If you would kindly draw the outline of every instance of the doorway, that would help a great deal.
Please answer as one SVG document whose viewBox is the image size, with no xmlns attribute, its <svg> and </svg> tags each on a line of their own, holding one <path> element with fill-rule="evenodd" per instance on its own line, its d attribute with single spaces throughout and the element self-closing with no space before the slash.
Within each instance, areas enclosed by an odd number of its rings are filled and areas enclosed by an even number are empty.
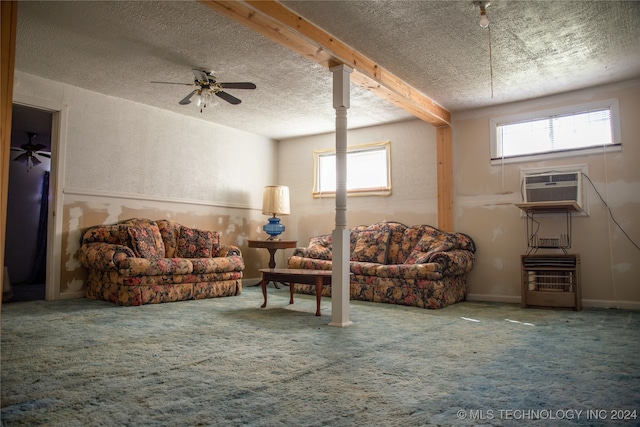
<svg viewBox="0 0 640 427">
<path fill-rule="evenodd" d="M 12 114 L 11 157 L 9 168 L 6 235 L 5 240 L 5 272 L 8 276 L 11 289 L 8 295 L 3 295 L 3 302 L 13 302 L 39 300 L 45 299 L 47 271 L 47 247 L 49 199 L 49 180 L 51 168 L 52 135 L 54 112 L 18 104 L 13 104 Z"/>
</svg>

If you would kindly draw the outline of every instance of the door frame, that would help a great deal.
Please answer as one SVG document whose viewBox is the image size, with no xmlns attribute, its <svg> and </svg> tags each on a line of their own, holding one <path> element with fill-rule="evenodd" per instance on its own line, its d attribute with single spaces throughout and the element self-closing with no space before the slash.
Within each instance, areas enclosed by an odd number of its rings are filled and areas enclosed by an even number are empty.
<svg viewBox="0 0 640 427">
<path fill-rule="evenodd" d="M 55 300 L 60 299 L 60 272 L 62 256 L 61 252 L 62 244 L 62 228 L 64 165 L 67 130 L 68 106 L 53 101 L 20 94 L 14 91 L 13 98 L 13 103 L 41 110 L 45 110 L 52 113 L 51 158 L 49 194 L 49 206 L 47 222 L 46 274 L 45 293 L 45 300 Z"/>
</svg>

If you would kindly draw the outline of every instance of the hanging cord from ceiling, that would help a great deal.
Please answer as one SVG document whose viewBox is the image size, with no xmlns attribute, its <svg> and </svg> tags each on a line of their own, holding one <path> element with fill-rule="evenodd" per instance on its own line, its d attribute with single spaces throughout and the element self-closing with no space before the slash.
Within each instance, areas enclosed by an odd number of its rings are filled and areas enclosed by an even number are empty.
<svg viewBox="0 0 640 427">
<path fill-rule="evenodd" d="M 487 28 L 488 30 L 489 52 L 489 63 L 490 79 L 490 83 L 491 99 L 495 98 L 494 97 L 493 73 L 492 60 L 492 45 L 491 32 L 491 28 L 488 24 Z"/>
<path fill-rule="evenodd" d="M 493 77 L 492 50 L 492 43 L 490 22 L 486 12 L 486 8 L 490 6 L 491 2 L 489 1 L 473 1 L 472 4 L 478 7 L 480 11 L 480 18 L 479 23 L 480 27 L 487 29 L 488 33 L 489 57 L 490 88 L 491 95 L 491 99 L 494 98 Z"/>
</svg>

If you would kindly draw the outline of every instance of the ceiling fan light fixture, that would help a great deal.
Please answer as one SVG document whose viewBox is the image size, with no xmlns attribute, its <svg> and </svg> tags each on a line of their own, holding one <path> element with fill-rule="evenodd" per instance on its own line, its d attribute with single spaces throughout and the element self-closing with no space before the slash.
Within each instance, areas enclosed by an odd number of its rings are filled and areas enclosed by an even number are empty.
<svg viewBox="0 0 640 427">
<path fill-rule="evenodd" d="M 191 103 L 192 97 L 197 96 L 197 105 L 202 113 L 204 108 L 210 105 L 212 106 L 219 105 L 219 98 L 233 105 L 241 104 L 241 100 L 223 90 L 224 89 L 256 89 L 256 84 L 249 82 L 218 82 L 216 77 L 209 72 L 196 69 L 192 69 L 194 76 L 194 83 L 180 83 L 153 81 L 150 83 L 171 84 L 176 84 L 192 86 L 197 86 L 189 94 L 179 101 L 179 105 L 187 105 Z"/>
<path fill-rule="evenodd" d="M 199 107 L 203 106 L 203 92 L 201 89 L 197 94 L 197 100 L 196 105 Z"/>
<path fill-rule="evenodd" d="M 15 158 L 13 160 L 18 162 L 27 166 L 27 173 L 32 168 L 42 163 L 36 156 L 42 156 L 47 158 L 51 158 L 51 153 L 49 152 L 41 151 L 47 147 L 41 144 L 33 144 L 32 139 L 38 135 L 33 132 L 25 132 L 28 138 L 28 143 L 24 144 L 19 147 L 10 147 L 11 150 L 22 152 Z"/>
<path fill-rule="evenodd" d="M 197 106 L 201 107 L 201 113 L 203 108 L 205 108 L 209 105 L 215 105 L 216 103 L 211 89 L 204 89 L 200 91 L 199 91 L 198 95 Z"/>
</svg>

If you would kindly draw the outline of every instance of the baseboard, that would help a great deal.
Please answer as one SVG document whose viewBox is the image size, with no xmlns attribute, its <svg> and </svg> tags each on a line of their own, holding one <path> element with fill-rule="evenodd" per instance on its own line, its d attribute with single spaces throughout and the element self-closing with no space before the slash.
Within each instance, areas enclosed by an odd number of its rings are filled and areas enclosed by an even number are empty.
<svg viewBox="0 0 640 427">
<path fill-rule="evenodd" d="M 508 303 L 515 303 L 519 304 L 521 302 L 521 298 L 519 295 L 517 296 L 493 295 L 491 294 L 468 294 L 466 300 L 469 301 L 497 302 Z"/>
<path fill-rule="evenodd" d="M 242 280 L 243 286 L 251 287 L 252 286 L 256 286 L 261 284 L 261 278 L 243 278 Z"/>
<path fill-rule="evenodd" d="M 582 299 L 582 307 L 601 308 L 621 309 L 630 310 L 640 310 L 640 302 L 634 301 L 620 301 L 604 300 L 600 300 Z"/>
<path fill-rule="evenodd" d="M 84 298 L 85 295 L 83 290 L 79 291 L 67 292 L 60 293 L 58 298 L 56 298 L 60 300 L 67 299 L 73 299 Z"/>
<path fill-rule="evenodd" d="M 640 302 L 636 301 L 620 301 L 604 300 L 582 299 L 582 308 L 606 308 L 632 310 L 640 310 Z M 520 304 L 521 300 L 521 296 L 490 295 L 492 294 L 468 294 L 466 300 L 469 301 L 497 302 L 508 303 L 513 303 Z"/>
</svg>

